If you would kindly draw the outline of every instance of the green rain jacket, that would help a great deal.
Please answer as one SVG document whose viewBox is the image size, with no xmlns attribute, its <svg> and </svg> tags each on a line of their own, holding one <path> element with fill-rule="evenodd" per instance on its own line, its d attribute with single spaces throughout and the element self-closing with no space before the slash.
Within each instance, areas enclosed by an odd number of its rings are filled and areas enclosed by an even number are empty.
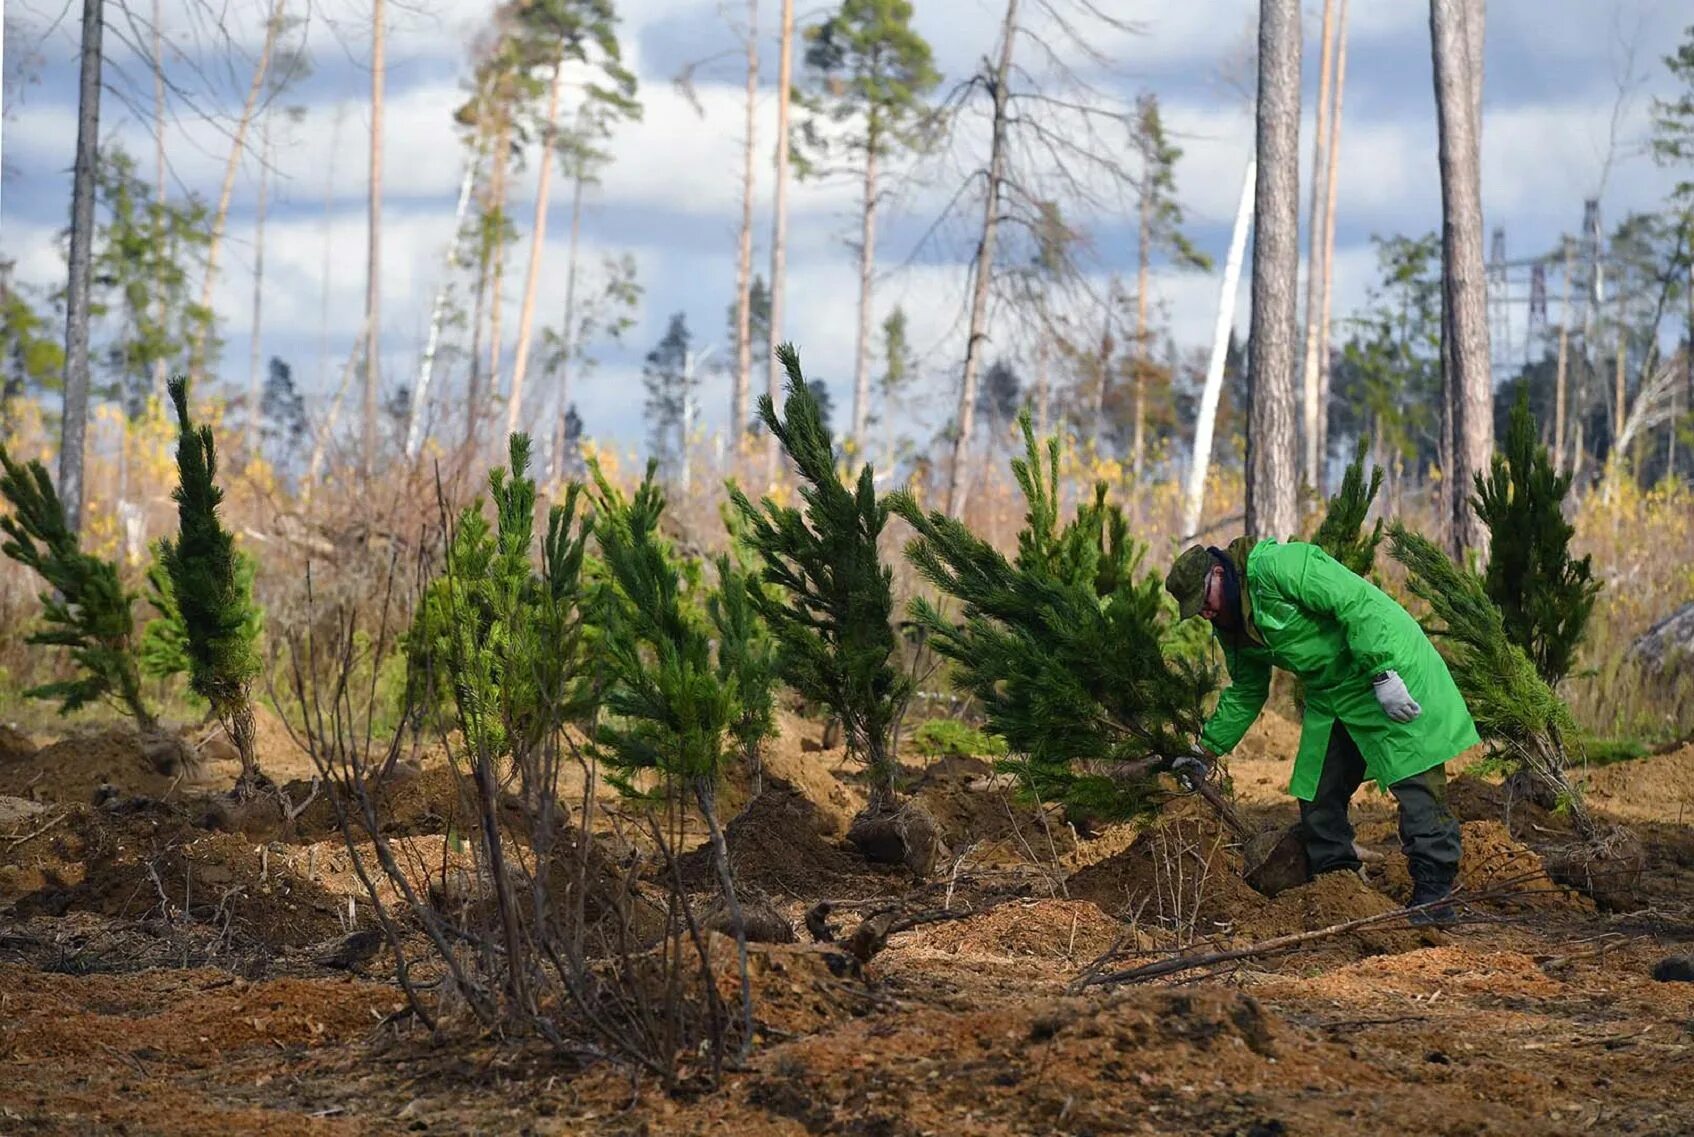
<svg viewBox="0 0 1694 1137">
<path fill-rule="evenodd" d="M 1251 545 L 1241 582 L 1247 634 L 1218 633 L 1231 680 L 1202 734 L 1201 743 L 1219 756 L 1233 749 L 1258 716 L 1267 697 L 1272 666 L 1281 667 L 1303 680 L 1306 703 L 1301 738 L 1289 792 L 1301 801 L 1313 800 L 1334 723 L 1342 722 L 1359 747 L 1369 777 L 1383 787 L 1438 766 L 1479 741 L 1476 727 L 1445 663 L 1413 617 L 1393 599 L 1310 543 L 1263 540 Z M 1423 710 L 1410 723 L 1393 722 L 1379 706 L 1372 687 L 1372 678 L 1385 670 L 1396 670 Z"/>
</svg>

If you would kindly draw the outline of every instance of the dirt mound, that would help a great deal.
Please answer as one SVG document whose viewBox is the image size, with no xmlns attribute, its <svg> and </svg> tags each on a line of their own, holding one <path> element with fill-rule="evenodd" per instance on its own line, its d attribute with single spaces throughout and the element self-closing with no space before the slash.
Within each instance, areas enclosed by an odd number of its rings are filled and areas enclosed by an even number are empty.
<svg viewBox="0 0 1694 1137">
<path fill-rule="evenodd" d="M 1462 822 L 1461 827 L 1463 850 L 1457 887 L 1474 896 L 1508 888 L 1514 894 L 1475 902 L 1492 911 L 1561 910 L 1594 911 L 1592 901 L 1550 879 L 1542 857 L 1509 834 L 1503 824 L 1496 820 Z M 1396 848 L 1381 863 L 1371 866 L 1370 875 L 1378 888 L 1401 903 L 1410 899 L 1412 884 L 1404 855 Z"/>
<path fill-rule="evenodd" d="M 1043 899 L 1003 903 L 966 919 L 933 925 L 923 930 L 917 942 L 924 947 L 953 954 L 1091 961 L 1112 948 L 1126 931 L 1120 923 L 1102 913 L 1097 905 L 1084 901 Z"/>
<path fill-rule="evenodd" d="M 20 916 L 85 911 L 132 919 L 194 920 L 227 926 L 231 932 L 272 947 L 290 947 L 319 942 L 345 930 L 341 923 L 342 904 L 324 888 L 295 874 L 287 863 L 285 846 L 272 849 L 235 834 L 192 835 L 194 831 L 170 819 L 157 826 L 150 839 L 117 838 L 90 812 L 81 830 L 87 856 L 82 880 L 62 886 L 51 881 L 17 901 L 16 910 Z"/>
<path fill-rule="evenodd" d="M 33 739 L 19 727 L 10 723 L 0 723 L 0 765 L 19 760 L 26 759 L 35 754 L 38 748 Z"/>
<path fill-rule="evenodd" d="M 0 793 L 69 805 L 89 802 L 100 787 L 109 784 L 125 794 L 137 794 L 155 798 L 180 797 L 185 787 L 203 785 L 206 771 L 183 768 L 177 760 L 181 752 L 170 735 L 145 736 L 129 726 L 118 726 L 66 738 L 28 754 L 20 754 L 0 764 Z"/>
<path fill-rule="evenodd" d="M 1202 803 L 1182 803 L 1171 807 L 1167 815 L 1143 830 L 1125 850 L 1071 874 L 1065 886 L 1071 898 L 1090 901 L 1107 914 L 1149 925 L 1171 928 L 1192 938 L 1226 930 L 1267 903 L 1243 879 L 1240 851 Z"/>
<path fill-rule="evenodd" d="M 1239 937 L 1253 942 L 1325 928 L 1394 911 L 1399 905 L 1352 872 L 1324 873 L 1309 883 L 1281 893 L 1260 910 L 1243 920 L 1236 930 Z M 1319 945 L 1317 951 L 1332 956 L 1338 949 L 1352 958 L 1412 951 L 1438 941 L 1435 933 L 1409 927 L 1400 920 L 1383 927 L 1366 927 Z"/>
<path fill-rule="evenodd" d="M 1694 743 L 1673 751 L 1591 769 L 1585 774 L 1587 802 L 1591 807 L 1623 820 L 1684 824 L 1694 819 Z"/>
<path fill-rule="evenodd" d="M 972 845 L 971 861 L 984 864 L 1055 863 L 1075 850 L 1075 833 L 1064 822 L 1060 806 L 1037 807 L 1018 800 L 1017 789 L 982 785 L 989 768 L 973 759 L 944 759 L 929 768 L 914 788 L 913 796 L 935 818 L 942 841 L 957 855 Z"/>
<path fill-rule="evenodd" d="M 472 831 L 480 824 L 473 783 L 444 763 L 419 770 L 402 765 L 375 788 L 375 804 L 382 833 L 393 836 L 410 836 Z M 294 822 L 294 832 L 302 839 L 330 837 L 339 833 L 334 808 L 326 795 L 320 795 Z"/>
<path fill-rule="evenodd" d="M 760 892 L 810 900 L 828 896 L 862 896 L 880 887 L 868 864 L 825 834 L 833 829 L 807 797 L 785 782 L 768 777 L 762 793 L 725 826 L 724 836 L 738 887 Z M 717 878 L 709 847 L 701 847 L 680 858 L 684 879 L 691 887 L 715 890 Z"/>
<path fill-rule="evenodd" d="M 810 801 L 826 827 L 826 836 L 844 838 L 852 819 L 866 804 L 866 796 L 862 788 L 838 777 L 836 771 L 851 773 L 844 750 L 821 751 L 804 749 L 803 745 L 818 729 L 800 717 L 784 712 L 778 712 L 780 733 L 763 747 L 762 762 L 766 778 L 784 782 Z"/>
</svg>

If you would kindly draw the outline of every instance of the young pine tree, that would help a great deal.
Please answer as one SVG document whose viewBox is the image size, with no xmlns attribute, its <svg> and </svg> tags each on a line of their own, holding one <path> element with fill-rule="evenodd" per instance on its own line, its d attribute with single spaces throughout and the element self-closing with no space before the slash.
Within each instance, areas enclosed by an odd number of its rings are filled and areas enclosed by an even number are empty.
<svg viewBox="0 0 1694 1137">
<path fill-rule="evenodd" d="M 781 505 L 767 497 L 757 507 L 732 484 L 731 500 L 747 524 L 747 541 L 761 560 L 763 587 L 748 587 L 748 597 L 777 642 L 777 674 L 806 700 L 827 707 L 842 724 L 848 750 L 869 768 L 872 799 L 867 818 L 890 813 L 896 793 L 895 734 L 912 686 L 895 664 L 896 638 L 893 626 L 892 572 L 879 558 L 878 541 L 890 510 L 875 492 L 871 465 L 864 465 L 853 488 L 843 484 L 834 468 L 834 442 L 820 414 L 819 403 L 791 344 L 777 348 L 789 380 L 782 417 L 768 395 L 760 398 L 760 416 L 800 471 L 803 509 Z"/>
<path fill-rule="evenodd" d="M 1574 559 L 1569 546 L 1576 529 L 1563 516 L 1562 504 L 1571 486 L 1571 475 L 1556 472 L 1545 448 L 1538 444 L 1526 384 L 1514 405 L 1502 452 L 1494 456 L 1488 475 L 1476 474 L 1473 506 L 1490 532 L 1490 559 L 1484 579 L 1487 593 L 1501 611 L 1507 636 L 1527 653 L 1543 680 L 1555 687 L 1571 672 L 1602 584 L 1593 577 L 1589 558 Z"/>
<path fill-rule="evenodd" d="M 79 673 L 73 679 L 40 685 L 26 692 L 30 697 L 58 700 L 61 715 L 106 698 L 114 700 L 144 730 L 154 730 L 157 720 L 141 696 L 131 595 L 123 589 L 115 564 L 82 552 L 48 473 L 38 460 L 20 466 L 0 445 L 0 491 L 12 508 L 12 514 L 0 519 L 6 538 L 0 552 L 39 574 L 49 587 L 41 595 L 45 627 L 29 634 L 26 643 L 67 647 Z"/>
<path fill-rule="evenodd" d="M 1383 468 L 1373 466 L 1368 486 L 1363 473 L 1368 441 L 1361 436 L 1353 461 L 1348 465 L 1340 489 L 1328 502 L 1326 513 L 1311 541 L 1360 577 L 1370 577 L 1374 569 L 1377 550 L 1383 538 L 1384 522 L 1380 517 L 1367 535 L 1364 524 L 1370 508 L 1380 490 L 1384 476 Z"/>
<path fill-rule="evenodd" d="M 609 585 L 600 592 L 598 642 L 608 683 L 604 716 L 596 733 L 596 750 L 613 769 L 616 785 L 632 794 L 632 777 L 641 770 L 660 774 L 660 793 L 668 799 L 691 798 L 707 823 L 716 873 L 741 951 L 744 1046 L 751 1044 L 751 990 L 746 970 L 745 923 L 716 806 L 718 786 L 730 762 L 739 757 L 756 769 L 759 747 L 771 726 L 771 672 L 757 658 L 758 627 L 745 580 L 721 560 L 719 586 L 702 607 L 697 594 L 700 566 L 682 559 L 658 532 L 665 501 L 655 479 L 656 463 L 650 463 L 641 486 L 628 498 L 609 482 L 596 464 L 590 467 L 597 489 L 595 532 Z M 720 633 L 714 653 L 713 631 Z"/>
<path fill-rule="evenodd" d="M 587 721 L 596 702 L 587 657 L 583 578 L 589 523 L 580 513 L 581 487 L 573 482 L 567 489 L 564 502 L 549 509 L 539 572 L 534 564 L 536 483 L 529 475 L 531 441 L 521 432 L 509 437 L 509 467 L 491 470 L 488 489 L 496 520 L 491 527 L 479 503 L 462 511 L 450 537 L 443 574 L 428 585 L 405 641 L 412 693 L 438 710 L 449 707 L 462 732 L 478 779 L 486 768 L 491 786 L 515 766 L 530 804 L 539 807 L 549 798 L 531 759 L 551 733 L 567 723 Z"/>
<path fill-rule="evenodd" d="M 989 730 L 1005 739 L 1012 756 L 1010 763 L 1038 793 L 1085 812 L 1124 815 L 1144 807 L 1151 784 L 1145 765 L 1126 776 L 1125 763 L 1181 752 L 1203 724 L 1203 701 L 1213 686 L 1210 669 L 1167 648 L 1163 591 L 1156 575 L 1142 572 L 1143 548 L 1130 538 L 1121 509 L 1106 502 L 1104 485 L 1061 528 L 1059 521 L 1056 438 L 1038 447 L 1027 413 L 1020 417 L 1026 453 L 1012 465 L 1029 507 L 1012 561 L 939 510 L 925 513 L 908 493 L 893 495 L 890 507 L 918 531 L 906 554 L 927 580 L 961 607 L 953 619 L 923 598 L 912 601 L 911 617 L 929 633 L 931 646 L 954 663 L 953 681 L 983 706 Z"/>
<path fill-rule="evenodd" d="M 172 496 L 178 504 L 179 530 L 175 540 L 162 540 L 159 552 L 180 611 L 191 689 L 207 701 L 240 755 L 243 770 L 237 792 L 247 794 L 255 788 L 260 775 L 254 748 L 254 724 L 249 687 L 258 670 L 256 643 L 258 628 L 250 593 L 241 588 L 234 540 L 217 515 L 224 494 L 218 484 L 215 442 L 210 426 L 194 427 L 189 414 L 187 380 L 179 376 L 169 382 L 169 391 L 180 423 L 177 456 L 179 483 Z"/>
<path fill-rule="evenodd" d="M 1395 522 L 1390 531 L 1391 554 L 1407 568 L 1410 590 L 1429 604 L 1439 625 L 1437 641 L 1481 736 L 1514 771 L 1521 770 L 1535 779 L 1560 806 L 1568 807 L 1581 834 L 1589 838 L 1597 831 L 1567 773 L 1566 740 L 1573 736 L 1574 724 L 1568 708 L 1539 673 L 1523 648 L 1509 636 L 1501 613 L 1480 576 L 1454 563 L 1435 543 Z"/>
</svg>

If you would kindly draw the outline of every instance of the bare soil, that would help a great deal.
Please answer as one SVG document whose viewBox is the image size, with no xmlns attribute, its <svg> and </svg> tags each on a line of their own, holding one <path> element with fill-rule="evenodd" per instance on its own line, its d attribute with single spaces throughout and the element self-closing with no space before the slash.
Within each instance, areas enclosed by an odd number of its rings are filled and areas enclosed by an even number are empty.
<svg viewBox="0 0 1694 1137">
<path fill-rule="evenodd" d="M 1646 861 L 1631 909 L 1610 911 L 1548 877 L 1547 863 L 1571 838 L 1564 819 L 1519 801 L 1506 821 L 1501 786 L 1454 772 L 1451 801 L 1464 821 L 1463 921 L 1438 931 L 1393 923 L 1143 986 L 1071 989 L 1078 977 L 1187 951 L 1216 951 L 1393 911 L 1409 891 L 1390 799 L 1364 789 L 1354 803 L 1360 842 L 1374 853 L 1365 877 L 1333 873 L 1267 901 L 1240 881 L 1240 850 L 1196 800 L 1178 799 L 1159 818 L 1081 839 L 1048 812 L 988 789 L 960 762 L 923 773 L 916 788 L 955 854 L 930 880 L 867 864 L 842 839 L 864 792 L 840 754 L 799 746 L 795 719 L 757 799 L 726 790 L 727 838 L 742 890 L 765 898 L 796 928 L 819 899 L 839 901 L 838 928 L 882 904 L 947 916 L 899 933 L 859 972 L 831 944 L 756 945 L 749 954 L 758 1023 L 751 1059 L 716 1088 L 669 1095 L 605 1062 L 475 1030 L 450 1008 L 433 1035 L 404 1015 L 387 945 L 349 959 L 346 934 L 375 926 L 355 857 L 369 864 L 369 843 L 350 849 L 319 802 L 290 827 L 214 807 L 234 773 L 214 754 L 208 782 L 164 777 L 117 734 L 88 734 L 37 749 L 0 737 L 0 1133 L 320 1134 L 439 1133 L 972 1135 L 1053 1134 L 1686 1134 L 1694 1130 L 1694 984 L 1653 981 L 1653 964 L 1694 944 L 1694 834 L 1684 825 L 1694 747 L 1588 772 L 1592 806 L 1638 838 Z M 452 772 L 435 756 L 383 792 L 384 834 L 411 888 L 427 893 L 476 874 L 461 837 L 471 819 Z M 1283 791 L 1298 730 L 1267 715 L 1231 768 L 1239 803 L 1255 825 L 1288 824 L 1296 812 Z M 714 981 L 733 996 L 740 970 L 730 940 L 712 938 Z M 703 848 L 685 856 L 686 879 L 705 905 L 717 887 Z M 608 845 L 608 875 L 639 853 Z M 406 955 L 428 959 L 414 934 Z"/>
</svg>

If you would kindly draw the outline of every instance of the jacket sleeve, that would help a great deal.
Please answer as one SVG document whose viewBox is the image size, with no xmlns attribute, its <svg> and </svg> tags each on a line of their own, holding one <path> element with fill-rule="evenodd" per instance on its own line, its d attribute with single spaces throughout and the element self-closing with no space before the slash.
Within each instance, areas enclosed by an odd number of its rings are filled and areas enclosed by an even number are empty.
<svg viewBox="0 0 1694 1137">
<path fill-rule="evenodd" d="M 1232 683 L 1224 690 L 1212 715 L 1207 722 L 1199 742 L 1214 754 L 1223 755 L 1233 750 L 1261 712 L 1268 695 L 1271 670 L 1269 661 L 1264 652 L 1253 649 L 1225 648 L 1225 659 Z"/>
<path fill-rule="evenodd" d="M 1260 567 L 1269 583 L 1290 602 L 1312 613 L 1330 616 L 1339 625 L 1355 661 L 1370 677 L 1395 667 L 1402 654 L 1398 640 L 1404 622 L 1393 617 L 1404 612 L 1392 598 L 1332 558 L 1318 546 L 1302 543 L 1292 543 L 1273 550 Z"/>
</svg>

